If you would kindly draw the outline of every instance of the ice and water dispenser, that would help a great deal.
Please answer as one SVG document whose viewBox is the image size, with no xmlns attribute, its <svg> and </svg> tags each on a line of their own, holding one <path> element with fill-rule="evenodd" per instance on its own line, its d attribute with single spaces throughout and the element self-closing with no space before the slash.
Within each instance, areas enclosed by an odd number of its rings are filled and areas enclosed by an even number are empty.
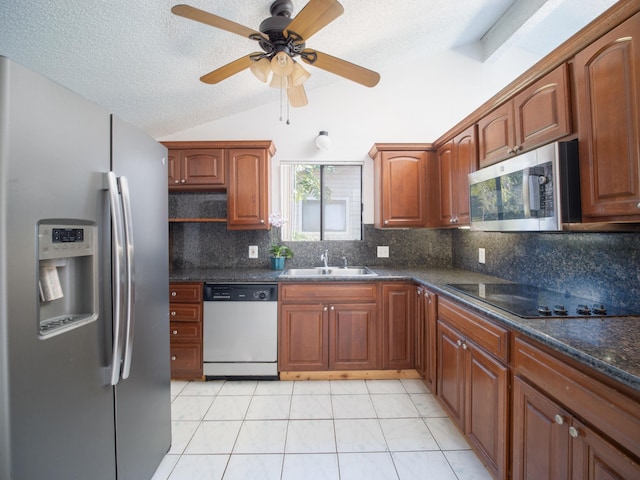
<svg viewBox="0 0 640 480">
<path fill-rule="evenodd" d="M 98 266 L 97 231 L 95 224 L 80 220 L 41 220 L 37 225 L 38 235 L 39 280 L 38 284 L 39 308 L 39 333 L 41 338 L 48 338 L 92 322 L 98 318 Z"/>
</svg>

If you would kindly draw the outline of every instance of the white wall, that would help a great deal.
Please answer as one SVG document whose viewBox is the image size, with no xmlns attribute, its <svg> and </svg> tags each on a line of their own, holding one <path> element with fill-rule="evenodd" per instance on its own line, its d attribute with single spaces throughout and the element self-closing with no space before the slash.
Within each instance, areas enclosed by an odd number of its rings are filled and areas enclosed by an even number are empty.
<svg viewBox="0 0 640 480">
<path fill-rule="evenodd" d="M 272 211 L 280 212 L 279 161 L 284 160 L 350 162 L 364 162 L 364 223 L 373 223 L 373 167 L 366 154 L 374 143 L 395 142 L 432 142 L 478 107 L 541 58 L 520 50 L 509 51 L 495 63 L 485 64 L 480 61 L 480 45 L 473 45 L 420 59 L 398 60 L 393 72 L 381 72 L 381 82 L 373 90 L 339 78 L 332 85 L 312 90 L 313 76 L 306 82 L 309 106 L 290 110 L 290 125 L 286 124 L 286 106 L 283 121 L 279 121 L 280 107 L 278 91 L 274 90 L 274 103 L 205 124 L 158 139 L 164 141 L 213 140 L 274 140 L 277 151 L 272 163 Z M 327 130 L 332 141 L 331 149 L 325 153 L 316 149 L 314 140 L 320 130 Z"/>
</svg>

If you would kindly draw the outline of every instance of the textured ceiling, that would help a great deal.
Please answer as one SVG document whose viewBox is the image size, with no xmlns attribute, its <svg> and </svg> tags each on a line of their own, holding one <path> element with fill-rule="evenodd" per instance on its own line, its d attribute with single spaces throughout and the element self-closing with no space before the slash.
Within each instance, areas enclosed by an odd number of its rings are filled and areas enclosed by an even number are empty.
<svg viewBox="0 0 640 480">
<path fill-rule="evenodd" d="M 47 76 L 103 106 L 155 137 L 166 135 L 278 100 L 277 92 L 256 80 L 250 72 L 244 71 L 216 85 L 205 85 L 198 80 L 200 76 L 244 55 L 259 50 L 254 41 L 173 15 L 170 10 L 173 5 L 184 2 L 254 29 L 268 16 L 271 1 L 205 0 L 12 0 L 0 2 L 0 53 Z M 400 62 L 426 58 L 432 54 L 483 40 L 488 62 L 507 48 L 518 47 L 544 55 L 615 2 L 611 0 L 410 0 L 395 1 L 340 0 L 346 12 L 310 39 L 307 46 L 377 71 L 382 76 Z M 310 66 L 312 77 L 304 84 L 308 91 L 333 82 L 349 82 Z M 294 16 L 307 3 L 303 0 L 294 0 Z"/>
</svg>

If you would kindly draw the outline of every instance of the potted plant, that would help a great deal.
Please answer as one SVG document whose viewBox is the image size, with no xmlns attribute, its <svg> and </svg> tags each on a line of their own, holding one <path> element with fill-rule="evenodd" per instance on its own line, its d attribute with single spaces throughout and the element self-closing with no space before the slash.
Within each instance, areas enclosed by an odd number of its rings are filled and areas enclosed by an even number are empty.
<svg viewBox="0 0 640 480">
<path fill-rule="evenodd" d="M 271 255 L 271 265 L 272 269 L 277 270 L 284 270 L 284 260 L 293 257 L 293 253 L 291 249 L 287 246 L 283 245 L 277 245 L 275 244 L 271 246 L 269 251 Z"/>
</svg>

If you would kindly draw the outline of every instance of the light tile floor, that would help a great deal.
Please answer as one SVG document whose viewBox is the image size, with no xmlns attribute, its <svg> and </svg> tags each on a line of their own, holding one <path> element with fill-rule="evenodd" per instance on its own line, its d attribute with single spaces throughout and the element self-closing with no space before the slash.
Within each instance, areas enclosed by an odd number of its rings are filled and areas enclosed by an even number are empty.
<svg viewBox="0 0 640 480">
<path fill-rule="evenodd" d="M 420 380 L 337 380 L 333 381 L 246 381 L 172 382 L 172 446 L 152 480 L 360 480 L 409 480 L 413 479 L 462 480 L 482 480 L 492 478 L 425 386 Z"/>
</svg>

